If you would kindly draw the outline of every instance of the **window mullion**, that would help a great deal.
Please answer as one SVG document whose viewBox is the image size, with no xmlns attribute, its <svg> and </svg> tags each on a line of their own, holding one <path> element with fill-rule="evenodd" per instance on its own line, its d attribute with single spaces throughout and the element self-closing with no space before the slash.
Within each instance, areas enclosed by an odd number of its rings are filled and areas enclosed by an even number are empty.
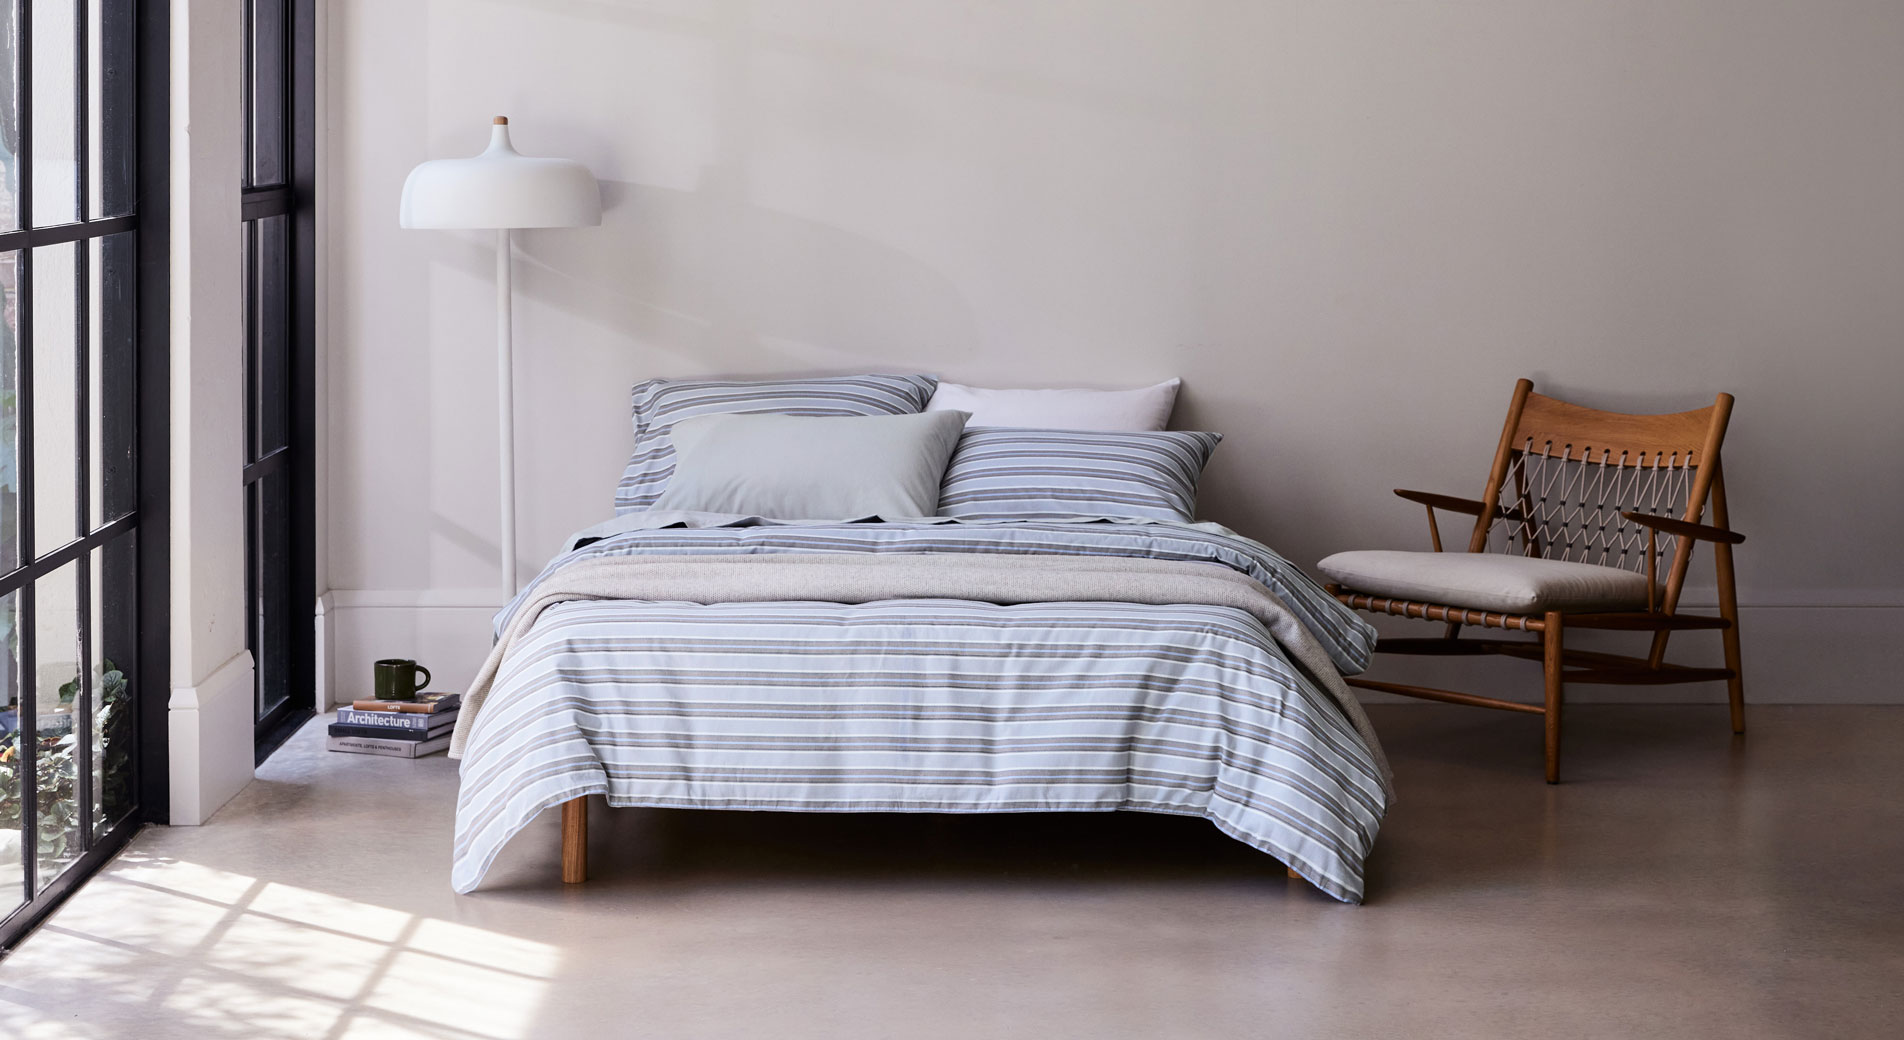
<svg viewBox="0 0 1904 1040">
<path fill-rule="evenodd" d="M 85 536 L 50 551 L 38 558 L 0 575 L 0 597 L 25 586 L 75 560 L 82 553 L 101 547 L 138 525 L 139 514 L 136 510 L 107 523 Z"/>
<path fill-rule="evenodd" d="M 18 519 L 16 537 L 19 563 L 29 565 L 36 560 L 35 478 L 34 321 L 32 281 L 35 257 L 32 250 L 22 250 L 17 260 L 15 308 L 17 337 L 16 346 L 16 366 L 18 385 L 15 389 L 18 456 L 15 460 L 15 470 L 20 484 L 17 497 Z"/>
<path fill-rule="evenodd" d="M 40 227 L 26 227 L 0 233 L 0 251 L 20 250 L 107 237 L 136 229 L 137 221 L 132 215 L 81 222 L 76 222 Z"/>
<path fill-rule="evenodd" d="M 242 155 L 241 189 L 252 187 L 255 164 L 254 115 L 256 101 L 254 95 L 254 24 L 251 0 L 240 0 L 241 30 L 241 88 L 240 92 Z"/>
<path fill-rule="evenodd" d="M 36 625 L 34 586 L 30 583 L 19 590 L 17 623 L 21 680 L 21 697 L 18 718 L 21 758 L 20 789 L 22 830 L 21 863 L 25 895 L 29 902 L 37 896 L 39 886 L 37 877 L 39 856 L 38 826 L 38 710 L 35 684 L 36 650 L 32 636 Z"/>
<path fill-rule="evenodd" d="M 19 228 L 26 229 L 32 224 L 32 85 L 31 21 L 33 5 L 27 0 L 21 0 L 17 6 L 15 52 L 17 56 L 18 150 L 16 165 L 19 172 L 16 200 Z M 22 256 L 27 252 L 23 246 Z"/>
<path fill-rule="evenodd" d="M 74 748 L 76 752 L 75 795 L 79 801 L 80 854 L 92 850 L 94 842 L 95 819 L 94 808 L 98 794 L 95 784 L 93 705 L 95 682 L 91 658 L 92 646 L 91 551 L 81 552 L 75 561 L 75 590 L 78 674 L 75 689 Z"/>
<path fill-rule="evenodd" d="M 77 558 L 75 597 L 78 672 L 74 708 L 76 774 L 74 789 L 77 798 L 81 854 L 93 848 L 95 800 L 93 704 L 94 682 L 90 660 L 92 642 L 91 551 L 82 551 Z M 77 531 L 82 537 L 93 529 L 91 506 L 91 414 L 97 403 L 92 399 L 90 373 L 91 337 L 91 240 L 74 243 L 75 384 L 76 508 Z M 75 82 L 74 129 L 75 151 L 75 212 L 84 223 L 92 214 L 89 204 L 90 193 L 91 39 L 88 0 L 77 0 L 75 7 Z"/>
<path fill-rule="evenodd" d="M 75 167 L 74 190 L 74 212 L 82 223 L 89 215 L 88 207 L 89 103 L 88 27 L 90 3 L 86 0 L 74 0 L 74 107 L 73 120 Z"/>
<path fill-rule="evenodd" d="M 83 538 L 92 532 L 91 495 L 91 413 L 96 404 L 92 399 L 90 374 L 91 336 L 91 242 L 82 241 L 75 244 L 74 302 L 75 308 L 75 467 L 77 532 Z M 80 846 L 82 853 L 92 848 L 94 798 L 92 703 L 93 677 L 89 662 L 91 644 L 90 551 L 82 550 L 76 558 L 75 629 L 78 636 L 77 660 L 79 665 L 75 710 L 76 796 L 79 800 Z"/>
</svg>

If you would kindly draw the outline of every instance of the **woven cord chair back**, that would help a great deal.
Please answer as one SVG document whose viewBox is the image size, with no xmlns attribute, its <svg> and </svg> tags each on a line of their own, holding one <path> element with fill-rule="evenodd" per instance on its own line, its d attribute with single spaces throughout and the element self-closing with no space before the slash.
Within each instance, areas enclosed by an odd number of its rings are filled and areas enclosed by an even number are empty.
<svg viewBox="0 0 1904 1040">
<path fill-rule="evenodd" d="M 1699 523 L 1719 471 L 1719 450 L 1733 400 L 1724 393 L 1708 408 L 1666 415 L 1633 415 L 1591 409 L 1533 393 L 1531 381 L 1518 381 L 1487 488 L 1480 500 L 1492 507 L 1478 518 L 1468 550 L 1493 551 L 1649 572 L 1649 530 L 1622 517 L 1623 511 L 1641 512 Z M 1670 568 L 1662 570 L 1665 613 L 1674 611 L 1691 556 L 1692 539 L 1660 534 L 1652 544 L 1657 567 L 1670 559 Z"/>
</svg>

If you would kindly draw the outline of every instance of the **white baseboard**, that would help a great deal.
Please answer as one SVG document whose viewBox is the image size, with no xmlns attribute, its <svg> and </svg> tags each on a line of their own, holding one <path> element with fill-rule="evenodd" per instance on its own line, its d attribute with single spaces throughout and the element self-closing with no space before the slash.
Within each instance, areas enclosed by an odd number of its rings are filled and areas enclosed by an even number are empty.
<svg viewBox="0 0 1904 1040">
<path fill-rule="evenodd" d="M 491 620 L 502 604 L 498 593 L 486 590 L 333 590 L 320 598 L 316 617 L 319 679 L 316 687 L 320 711 L 372 694 L 372 662 L 385 658 L 412 658 L 431 671 L 430 689 L 458 693 L 467 688 L 492 646 Z"/>
<path fill-rule="evenodd" d="M 241 651 L 196 686 L 172 688 L 168 704 L 168 728 L 170 772 L 170 822 L 174 825 L 195 825 L 203 823 L 254 778 L 254 663 L 249 651 Z"/>
<path fill-rule="evenodd" d="M 327 591 L 317 597 L 314 610 L 314 655 L 313 670 L 314 710 L 321 715 L 333 705 L 333 691 L 335 684 L 335 641 L 333 628 L 335 593 Z"/>
<path fill-rule="evenodd" d="M 1904 671 L 1904 605 L 1751 605 L 1741 608 L 1747 702 L 1767 704 L 1904 704 L 1904 687 L 1894 677 Z M 464 690 L 492 646 L 490 623 L 499 603 L 495 592 L 476 590 L 334 590 L 319 603 L 320 674 L 330 678 L 318 691 L 329 705 L 369 693 L 372 661 L 386 657 L 413 658 L 432 670 L 435 690 Z M 1369 677 L 1387 677 L 1529 701 L 1539 700 L 1539 668 L 1522 661 L 1398 657 L 1379 658 Z M 1583 686 L 1567 691 L 1571 703 L 1724 703 L 1724 683 L 1660 687 Z M 1693 632 L 1674 635 L 1668 658 L 1683 663 L 1722 663 L 1718 633 Z M 1645 646 L 1645 635 L 1590 633 L 1576 645 L 1628 651 Z M 1384 633 L 1418 635 L 1439 632 L 1439 627 L 1382 618 Z M 1365 691 L 1362 696 L 1371 703 L 1405 700 Z"/>
</svg>

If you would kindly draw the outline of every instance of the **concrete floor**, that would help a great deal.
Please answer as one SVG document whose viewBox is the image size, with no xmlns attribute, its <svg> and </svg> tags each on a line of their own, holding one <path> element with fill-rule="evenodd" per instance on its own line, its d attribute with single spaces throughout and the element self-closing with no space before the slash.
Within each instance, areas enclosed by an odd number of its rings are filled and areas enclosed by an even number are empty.
<svg viewBox="0 0 1904 1040">
<path fill-rule="evenodd" d="M 1402 793 L 1377 846 L 1365 907 L 1339 906 L 1199 820 L 1143 816 L 865 817 L 596 810 L 593 882 L 569 889 L 556 882 L 556 822 L 550 817 L 511 846 L 482 894 L 456 898 L 447 888 L 454 764 L 326 754 L 313 724 L 259 771 L 259 779 L 204 828 L 151 829 L 0 967 L 0 1037 L 559 1037 L 848 1037 L 1844 1037 L 1900 1035 L 1904 1003 L 1904 708 L 1752 708 L 1750 738 L 1733 740 L 1718 707 L 1582 707 L 1570 713 L 1566 785 L 1542 784 L 1536 719 L 1425 704 L 1374 708 Z"/>
</svg>

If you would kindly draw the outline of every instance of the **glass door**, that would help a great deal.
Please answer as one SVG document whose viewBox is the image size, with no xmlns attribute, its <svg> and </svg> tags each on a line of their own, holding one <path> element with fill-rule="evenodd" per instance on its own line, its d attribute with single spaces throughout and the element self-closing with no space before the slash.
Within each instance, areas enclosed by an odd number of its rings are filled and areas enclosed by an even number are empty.
<svg viewBox="0 0 1904 1040">
<path fill-rule="evenodd" d="M 245 0 L 243 238 L 245 281 L 247 454 L 243 477 L 247 515 L 248 637 L 256 668 L 256 739 L 260 760 L 310 716 L 313 706 L 312 610 L 313 606 L 312 381 L 314 315 L 311 286 L 311 105 L 314 50 L 310 0 Z"/>
<path fill-rule="evenodd" d="M 6 946 L 88 866 L 99 862 L 137 825 L 139 750 L 141 552 L 164 552 L 142 544 L 140 437 L 141 308 L 137 289 L 142 255 L 136 153 L 141 102 L 134 89 L 139 32 L 134 0 L 0 0 L 0 377 L 0 947 Z"/>
</svg>

